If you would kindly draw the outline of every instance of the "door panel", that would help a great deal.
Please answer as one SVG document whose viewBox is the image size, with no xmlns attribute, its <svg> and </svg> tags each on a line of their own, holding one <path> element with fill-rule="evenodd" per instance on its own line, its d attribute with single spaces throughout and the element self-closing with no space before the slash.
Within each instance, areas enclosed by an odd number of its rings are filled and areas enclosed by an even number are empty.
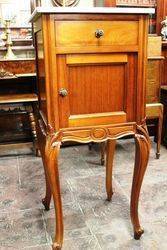
<svg viewBox="0 0 167 250">
<path fill-rule="evenodd" d="M 130 67 L 132 63 L 137 62 L 131 54 L 130 56 L 126 53 L 115 53 L 111 54 L 102 54 L 96 55 L 92 54 L 84 55 L 60 55 L 57 57 L 59 89 L 64 88 L 68 91 L 68 95 L 64 97 L 59 96 L 60 115 L 60 126 L 63 127 L 90 126 L 88 125 L 110 124 L 127 122 L 128 117 L 133 118 L 134 116 L 134 107 L 132 107 L 132 111 L 129 107 L 130 102 L 134 97 L 136 93 L 134 93 L 135 77 L 135 72 L 131 72 Z M 130 96 L 128 93 L 128 87 L 130 90 Z"/>
<path fill-rule="evenodd" d="M 119 111 L 123 111 L 124 107 L 124 103 L 123 102 L 124 98 L 125 68 L 124 64 L 120 65 L 110 64 L 105 65 L 95 65 L 69 66 L 69 74 L 68 76 L 70 109 L 70 115 L 84 114 L 88 114 L 106 112 Z"/>
</svg>

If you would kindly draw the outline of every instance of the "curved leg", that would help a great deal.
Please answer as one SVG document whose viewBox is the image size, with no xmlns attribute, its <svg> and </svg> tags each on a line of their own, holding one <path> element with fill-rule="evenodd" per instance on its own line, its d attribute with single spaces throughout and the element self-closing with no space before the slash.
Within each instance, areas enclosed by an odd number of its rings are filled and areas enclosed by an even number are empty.
<svg viewBox="0 0 167 250">
<path fill-rule="evenodd" d="M 106 168 L 106 183 L 107 199 L 108 201 L 112 201 L 111 200 L 113 194 L 112 183 L 112 178 L 113 162 L 114 157 L 116 142 L 116 140 L 108 140 L 107 143 L 107 151 Z"/>
<path fill-rule="evenodd" d="M 49 211 L 50 209 L 50 204 L 52 196 L 50 185 L 48 175 L 47 177 L 47 173 L 45 169 L 46 167 L 44 166 L 45 174 L 46 187 L 46 191 L 45 198 L 42 199 L 42 203 L 44 206 L 46 211 Z M 44 165 L 45 165 L 46 164 L 42 164 Z"/>
<path fill-rule="evenodd" d="M 45 153 L 45 149 L 42 145 L 40 149 L 41 151 L 42 158 L 44 169 L 45 177 L 46 189 L 45 198 L 42 199 L 42 203 L 44 206 L 46 211 L 49 211 L 50 209 L 50 204 L 52 195 L 49 181 L 47 170 L 47 164 L 46 166 L 47 162 L 47 155 Z"/>
<path fill-rule="evenodd" d="M 159 159 L 160 157 L 160 153 L 161 141 L 162 131 L 163 117 L 163 107 L 161 107 L 160 114 L 158 120 L 157 136 L 157 146 L 156 159 Z"/>
<path fill-rule="evenodd" d="M 61 249 L 63 241 L 63 217 L 62 206 L 60 188 L 59 178 L 58 163 L 58 156 L 60 148 L 60 142 L 55 142 L 57 143 L 52 144 L 51 139 L 49 136 L 47 139 L 45 154 L 46 158 L 47 174 L 51 189 L 53 197 L 55 209 L 56 223 L 56 228 L 55 239 L 53 245 L 53 250 L 57 250 Z"/>
<path fill-rule="evenodd" d="M 105 160 L 106 146 L 106 142 L 102 142 L 100 145 L 101 157 L 101 165 L 104 166 L 105 164 Z"/>
<path fill-rule="evenodd" d="M 92 149 L 93 143 L 89 143 L 88 146 L 90 152 Z"/>
<path fill-rule="evenodd" d="M 135 135 L 136 147 L 135 163 L 133 179 L 131 195 L 131 203 L 130 207 L 131 213 L 131 219 L 134 229 L 134 237 L 136 240 L 140 239 L 141 236 L 144 232 L 145 231 L 141 228 L 138 215 L 138 205 L 140 192 L 143 179 L 146 169 L 148 161 L 150 149 L 150 143 L 148 138 L 146 135 L 147 132 L 146 131 L 142 134 L 144 135 L 138 134 Z"/>
</svg>

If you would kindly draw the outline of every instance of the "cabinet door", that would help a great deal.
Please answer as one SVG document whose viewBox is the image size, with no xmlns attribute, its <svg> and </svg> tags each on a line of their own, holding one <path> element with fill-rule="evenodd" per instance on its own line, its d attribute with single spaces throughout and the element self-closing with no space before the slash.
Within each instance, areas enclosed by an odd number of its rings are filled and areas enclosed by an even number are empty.
<svg viewBox="0 0 167 250">
<path fill-rule="evenodd" d="M 134 64 L 137 64 L 137 56 L 132 54 L 122 53 L 114 53 L 110 54 L 91 54 L 61 55 L 57 56 L 59 92 L 60 122 L 60 127 L 70 127 L 99 125 L 121 123 L 134 120 L 135 108 L 135 99 L 136 95 L 135 90 L 135 86 L 136 82 L 135 77 L 135 69 Z"/>
</svg>

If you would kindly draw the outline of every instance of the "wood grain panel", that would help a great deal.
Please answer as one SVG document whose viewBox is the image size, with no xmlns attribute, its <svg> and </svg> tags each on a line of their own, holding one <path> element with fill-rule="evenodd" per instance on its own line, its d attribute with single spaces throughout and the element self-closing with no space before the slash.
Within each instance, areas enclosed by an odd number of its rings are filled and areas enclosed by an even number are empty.
<svg viewBox="0 0 167 250">
<path fill-rule="evenodd" d="M 160 94 L 161 76 L 161 60 L 152 59 L 148 60 L 147 75 L 146 93 L 146 103 L 155 103 L 159 102 L 160 98 Z"/>
<path fill-rule="evenodd" d="M 4 61 L 0 61 L 0 68 L 3 68 L 4 70 L 9 72 L 13 74 L 26 74 L 35 73 L 36 69 L 35 64 L 35 59 L 33 60 L 12 60 Z"/>
<path fill-rule="evenodd" d="M 157 7 L 156 14 L 157 12 L 156 21 L 156 32 L 159 36 L 161 32 L 161 26 L 162 28 L 161 23 L 163 19 L 164 21 L 166 14 L 167 16 L 167 1 L 165 0 L 157 0 Z"/>
<path fill-rule="evenodd" d="M 121 64 L 117 65 L 115 64 L 105 65 L 73 66 L 69 67 L 69 73 L 68 80 L 69 90 L 70 112 L 71 115 L 84 114 L 97 113 L 104 112 L 123 111 L 124 107 L 125 73 L 125 65 Z"/>
<path fill-rule="evenodd" d="M 127 72 L 126 77 L 127 77 L 126 82 L 127 82 L 126 87 L 126 107 L 127 119 L 130 123 L 130 121 L 134 121 L 136 118 L 135 119 L 136 114 L 137 96 L 138 94 L 136 90 L 137 86 L 137 82 L 136 77 L 137 79 L 138 61 L 138 54 L 136 53 L 129 53 L 128 56 Z"/>
<path fill-rule="evenodd" d="M 82 55 L 67 55 L 67 64 L 73 64 L 71 65 L 78 64 L 86 64 L 97 63 L 95 64 L 101 63 L 105 64 L 106 63 L 118 63 L 122 62 L 123 63 L 127 63 L 128 61 L 128 59 L 127 54 L 122 54 L 124 53 L 118 54 L 119 53 L 115 54 L 114 53 L 112 54 L 105 54 L 97 55 L 99 54 Z"/>
<path fill-rule="evenodd" d="M 118 52 L 122 53 L 131 52 L 138 52 L 139 50 L 139 46 L 137 45 L 130 45 L 132 46 L 124 45 L 112 45 L 110 46 L 86 46 L 70 47 L 66 46 L 62 47 L 56 47 L 56 53 L 59 54 L 74 54 L 78 53 L 82 54 L 87 53 L 109 53 L 113 52 L 114 53 Z"/>
<path fill-rule="evenodd" d="M 112 124 L 116 124 L 123 123 L 127 122 L 126 115 L 126 113 L 124 112 L 107 112 L 109 113 L 105 113 L 82 115 L 74 115 L 70 116 L 69 121 L 69 127 L 87 126 L 95 126 L 100 124 L 101 125 Z"/>
<path fill-rule="evenodd" d="M 134 21 L 77 21 L 55 21 L 56 41 L 56 46 L 65 46 L 70 47 L 70 46 L 74 47 L 81 46 L 98 46 L 125 45 L 138 45 L 138 22 Z M 99 39 L 95 37 L 95 33 L 97 29 L 104 30 L 104 36 Z M 125 29 L 126 26 L 126 31 Z"/>
</svg>

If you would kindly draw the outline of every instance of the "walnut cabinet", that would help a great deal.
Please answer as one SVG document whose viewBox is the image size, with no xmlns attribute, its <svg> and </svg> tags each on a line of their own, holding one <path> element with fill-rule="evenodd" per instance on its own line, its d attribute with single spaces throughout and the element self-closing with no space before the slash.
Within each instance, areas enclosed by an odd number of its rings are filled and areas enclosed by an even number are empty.
<svg viewBox="0 0 167 250">
<path fill-rule="evenodd" d="M 112 196 L 112 164 L 116 139 L 127 135 L 134 135 L 136 143 L 136 154 L 130 207 L 135 239 L 139 239 L 143 232 L 139 222 L 138 213 L 138 200 L 143 177 L 146 169 L 150 149 L 149 139 L 145 125 L 145 92 L 148 25 L 148 13 L 153 13 L 154 9 L 112 8 L 94 8 L 90 9 L 68 8 L 37 8 L 31 17 L 34 24 L 34 30 L 37 60 L 38 82 L 39 113 L 38 122 L 38 139 L 45 169 L 46 177 L 46 195 L 42 202 L 48 210 L 52 194 L 54 199 L 56 220 L 56 231 L 53 249 L 61 249 L 63 241 L 63 220 L 59 178 L 59 172 L 57 159 L 61 143 L 67 141 L 74 141 L 83 143 L 107 141 L 106 186 L 108 200 L 110 201 Z"/>
</svg>

